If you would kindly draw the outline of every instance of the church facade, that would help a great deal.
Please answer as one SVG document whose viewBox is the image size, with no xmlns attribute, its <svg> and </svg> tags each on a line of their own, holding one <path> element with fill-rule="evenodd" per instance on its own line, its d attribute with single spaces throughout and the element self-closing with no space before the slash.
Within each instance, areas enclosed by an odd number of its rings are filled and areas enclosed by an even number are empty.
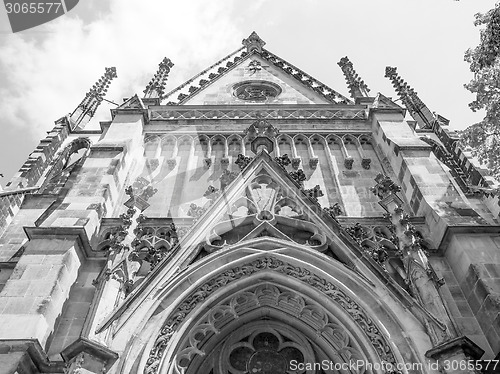
<svg viewBox="0 0 500 374">
<path fill-rule="evenodd" d="M 346 97 L 264 48 L 266 43 L 254 31 L 236 50 L 170 92 L 164 90 L 174 64 L 166 57 L 142 94 L 127 98 L 96 131 L 87 126 L 117 72 L 109 67 L 73 112 L 60 119 L 0 195 L 0 373 L 36 374 L 69 373 L 157 374 L 336 373 L 383 374 L 500 373 L 500 248 L 499 203 L 493 179 L 470 162 L 445 118 L 432 112 L 391 66 L 385 71 L 404 107 L 382 93 L 372 94 L 347 57 L 339 60 L 351 97 Z"/>
</svg>

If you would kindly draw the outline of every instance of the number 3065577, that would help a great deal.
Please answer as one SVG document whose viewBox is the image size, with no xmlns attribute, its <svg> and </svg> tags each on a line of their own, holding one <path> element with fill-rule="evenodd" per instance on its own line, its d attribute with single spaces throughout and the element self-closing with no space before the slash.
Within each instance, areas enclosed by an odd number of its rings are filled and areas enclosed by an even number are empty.
<svg viewBox="0 0 500 374">
<path fill-rule="evenodd" d="M 21 13 L 23 14 L 32 13 L 30 14 L 39 13 L 37 14 L 44 13 L 58 13 L 62 3 L 53 3 L 49 2 L 45 3 L 21 3 L 15 2 L 17 3 L 5 3 L 6 9 L 8 14 L 14 13 L 17 14 Z"/>
</svg>

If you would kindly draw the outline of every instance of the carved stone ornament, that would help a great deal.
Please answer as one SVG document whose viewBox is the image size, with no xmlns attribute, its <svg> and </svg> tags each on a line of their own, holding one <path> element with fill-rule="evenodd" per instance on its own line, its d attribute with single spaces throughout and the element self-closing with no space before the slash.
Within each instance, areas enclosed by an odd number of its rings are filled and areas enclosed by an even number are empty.
<svg viewBox="0 0 500 374">
<path fill-rule="evenodd" d="M 224 169 L 220 177 L 221 187 L 223 189 L 229 185 L 238 175 L 237 173 L 229 171 L 230 170 Z"/>
<path fill-rule="evenodd" d="M 186 347 L 176 355 L 175 365 L 179 373 L 184 373 L 196 355 L 207 356 L 211 353 L 206 351 L 204 344 L 212 338 L 222 333 L 231 322 L 260 307 L 277 309 L 293 318 L 300 318 L 317 337 L 331 346 L 337 356 L 345 357 L 352 361 L 365 359 L 362 353 L 353 345 L 348 331 L 326 312 L 325 308 L 309 299 L 303 297 L 295 292 L 285 289 L 273 284 L 262 284 L 238 293 L 221 303 L 211 308 L 209 312 L 191 329 L 181 345 Z M 314 350 L 306 339 L 294 339 L 292 334 L 283 339 L 286 328 L 274 323 L 265 323 L 266 329 L 262 332 L 262 324 L 257 321 L 245 325 L 248 337 L 235 341 L 227 340 L 220 354 L 223 364 L 223 371 L 238 372 L 262 372 L 263 367 L 274 368 L 279 373 L 284 373 L 290 370 L 289 365 L 290 361 L 294 359 L 300 362 L 314 362 Z"/>
<path fill-rule="evenodd" d="M 303 183 L 307 178 L 305 174 L 302 169 L 298 169 L 298 170 L 294 172 L 290 172 L 289 174 L 292 179 L 302 187 L 303 185 Z"/>
<path fill-rule="evenodd" d="M 263 102 L 276 98 L 281 92 L 281 88 L 277 85 L 271 82 L 261 81 L 247 81 L 236 84 L 233 88 L 233 93 L 238 99 L 246 101 Z"/>
<path fill-rule="evenodd" d="M 245 131 L 245 135 L 247 139 L 251 142 L 251 149 L 253 153 L 257 154 L 261 147 L 263 147 L 270 153 L 274 150 L 274 140 L 279 132 L 269 121 L 262 119 L 260 114 L 256 116 L 258 119 L 248 127 Z"/>
<path fill-rule="evenodd" d="M 318 197 L 320 197 L 324 196 L 320 186 L 318 185 L 317 185 L 313 188 L 309 189 L 305 189 L 304 192 L 308 197 L 312 199 L 316 202 L 318 201 Z"/>
<path fill-rule="evenodd" d="M 235 164 L 239 166 L 240 170 L 242 170 L 250 163 L 252 159 L 251 157 L 247 157 L 242 154 L 238 154 L 237 159 L 235 162 Z"/>
<path fill-rule="evenodd" d="M 163 355 L 171 339 L 190 314 L 199 304 L 204 302 L 216 291 L 236 281 L 262 271 L 273 271 L 292 277 L 317 290 L 330 300 L 336 303 L 350 316 L 356 324 L 365 334 L 381 360 L 396 366 L 396 359 L 388 340 L 376 324 L 358 304 L 342 290 L 335 285 L 320 277 L 305 268 L 297 267 L 271 256 L 261 258 L 245 264 L 225 271 L 215 276 L 190 293 L 169 316 L 163 325 L 150 352 L 144 370 L 144 374 L 158 373 Z"/>
<path fill-rule="evenodd" d="M 382 200 L 391 194 L 399 192 L 401 189 L 401 187 L 397 185 L 387 176 L 379 172 L 375 179 L 376 185 L 369 189 Z"/>
<path fill-rule="evenodd" d="M 299 158 L 292 158 L 291 162 L 292 166 L 294 169 L 298 169 L 299 165 L 300 167 L 301 159 Z"/>
<path fill-rule="evenodd" d="M 340 215 L 343 215 L 343 211 L 339 203 L 338 202 L 333 205 L 329 207 L 323 208 L 324 211 L 332 217 L 335 218 Z"/>
<path fill-rule="evenodd" d="M 310 221 L 298 202 L 295 193 L 281 186 L 272 178 L 268 175 L 260 175 L 251 180 L 243 195 L 228 204 L 228 212 L 233 218 L 218 222 L 211 228 L 211 232 L 201 244 L 207 253 L 212 253 L 228 245 L 261 236 L 273 237 L 302 244 L 319 251 L 325 251 L 328 247 L 328 241 L 326 236 L 319 227 Z M 308 192 L 312 194 L 311 198 L 321 193 L 317 187 Z M 207 190 L 206 198 L 213 193 Z M 217 197 L 221 192 L 216 190 Z M 234 220 L 236 216 L 238 223 Z"/>
<path fill-rule="evenodd" d="M 371 159 L 369 158 L 363 158 L 361 164 L 364 169 L 369 170 L 371 166 Z"/>
<path fill-rule="evenodd" d="M 348 157 L 344 159 L 344 166 L 347 168 L 345 169 L 351 170 L 353 166 L 354 160 L 352 157 Z"/>
<path fill-rule="evenodd" d="M 291 161 L 287 154 L 283 154 L 282 156 L 278 157 L 275 158 L 276 163 L 277 163 L 283 168 L 287 168 L 285 167 L 291 164 Z"/>
<path fill-rule="evenodd" d="M 212 164 L 212 159 L 210 158 L 204 158 L 204 167 L 205 169 L 209 169 Z"/>
<path fill-rule="evenodd" d="M 228 168 L 229 164 L 229 158 L 225 157 L 223 157 L 223 159 L 222 157 L 220 161 L 221 167 L 221 168 L 225 170 L 226 169 Z"/>
<path fill-rule="evenodd" d="M 316 156 L 315 158 L 311 158 L 309 161 L 309 165 L 311 168 L 312 169 L 316 169 L 317 166 L 319 162 L 319 160 Z"/>
</svg>

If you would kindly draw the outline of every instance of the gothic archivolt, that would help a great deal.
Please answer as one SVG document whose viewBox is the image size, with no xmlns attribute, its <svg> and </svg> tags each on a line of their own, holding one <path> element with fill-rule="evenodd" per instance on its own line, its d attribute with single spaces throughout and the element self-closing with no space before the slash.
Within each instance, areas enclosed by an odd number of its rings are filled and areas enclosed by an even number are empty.
<svg viewBox="0 0 500 374">
<path fill-rule="evenodd" d="M 173 352 L 173 344 L 179 344 L 180 334 L 186 331 L 194 331 L 191 327 L 187 327 L 201 308 L 219 292 L 231 289 L 239 282 L 261 273 L 263 277 L 268 273 L 294 280 L 302 288 L 310 289 L 324 297 L 327 304 L 334 303 L 344 314 L 349 316 L 353 329 L 361 333 L 356 336 L 362 341 L 359 345 L 368 350 L 366 354 L 379 361 L 396 363 L 397 359 L 393 347 L 378 325 L 360 304 L 339 287 L 304 267 L 296 266 L 272 256 L 264 256 L 235 267 L 225 269 L 189 292 L 175 308 L 171 310 L 155 339 L 147 358 L 144 373 L 156 373 L 163 372 L 162 365 L 170 360 L 164 358 L 179 354 L 177 365 L 186 364 L 186 359 L 191 359 L 201 352 L 198 344 L 220 329 L 223 321 L 239 318 L 243 305 L 249 306 L 253 302 L 267 298 L 259 308 L 275 309 L 299 319 L 315 334 L 320 332 L 322 339 L 331 340 L 330 344 L 338 349 L 347 348 L 355 357 L 358 353 L 358 346 L 351 346 L 351 337 L 323 311 L 327 307 L 309 304 L 304 297 L 287 293 L 279 288 L 262 288 L 236 297 L 232 297 L 217 305 L 215 314 L 205 314 L 194 336 L 184 336 L 183 352 Z"/>
<path fill-rule="evenodd" d="M 214 307 L 190 329 L 187 335 L 180 344 L 180 350 L 174 359 L 177 373 L 194 372 L 192 366 L 196 368 L 203 364 L 204 357 L 209 356 L 212 351 L 218 351 L 215 346 L 222 341 L 223 347 L 218 355 L 216 373 L 237 373 L 244 372 L 254 364 L 255 356 L 262 356 L 261 361 L 267 358 L 278 366 L 283 366 L 283 371 L 288 370 L 287 360 L 294 359 L 299 362 L 317 362 L 325 351 L 329 352 L 329 360 L 337 362 L 346 362 L 366 359 L 356 342 L 339 321 L 329 314 L 324 307 L 292 290 L 269 283 L 265 283 L 239 292 Z M 285 321 L 284 326 L 275 321 Z M 265 334 L 272 342 L 266 342 Z M 262 320 L 262 315 L 266 315 L 266 320 Z M 318 347 L 318 340 L 322 341 Z"/>
</svg>

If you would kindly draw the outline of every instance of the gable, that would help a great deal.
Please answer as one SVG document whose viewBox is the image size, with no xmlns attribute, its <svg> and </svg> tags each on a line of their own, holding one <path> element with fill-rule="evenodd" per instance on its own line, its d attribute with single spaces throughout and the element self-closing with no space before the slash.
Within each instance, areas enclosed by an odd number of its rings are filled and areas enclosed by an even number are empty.
<svg viewBox="0 0 500 374">
<path fill-rule="evenodd" d="M 229 245 L 241 244 L 246 242 L 254 245 L 257 238 L 267 237 L 283 244 L 292 243 L 309 247 L 347 264 L 351 264 L 350 255 L 338 249 L 345 246 L 344 240 L 335 233 L 338 229 L 338 224 L 325 213 L 317 202 L 316 196 L 312 190 L 306 190 L 281 166 L 266 152 L 261 152 L 240 174 L 231 176 L 232 181 L 221 191 L 212 190 L 211 195 L 205 194 L 211 201 L 210 206 L 203 209 L 202 214 L 196 216 L 197 221 L 179 243 L 177 250 L 185 266 L 194 261 L 200 251 L 211 253 L 222 249 Z"/>
<path fill-rule="evenodd" d="M 220 105 L 243 104 L 325 104 L 330 103 L 323 96 L 299 82 L 281 69 L 273 65 L 257 54 L 252 54 L 221 77 L 183 103 L 190 105 L 207 105 L 216 104 Z"/>
</svg>

